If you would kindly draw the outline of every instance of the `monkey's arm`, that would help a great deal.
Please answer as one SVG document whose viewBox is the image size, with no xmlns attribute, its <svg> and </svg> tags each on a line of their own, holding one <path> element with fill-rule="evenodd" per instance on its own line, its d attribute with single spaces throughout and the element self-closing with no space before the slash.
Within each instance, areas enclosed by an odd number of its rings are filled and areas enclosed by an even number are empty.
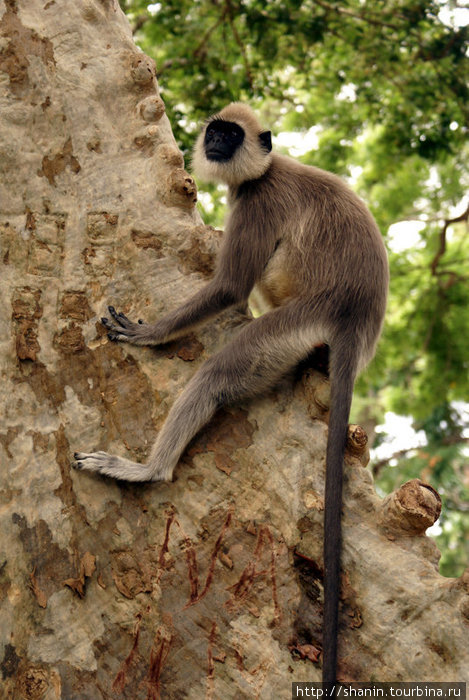
<svg viewBox="0 0 469 700">
<path fill-rule="evenodd" d="M 101 318 L 102 323 L 108 330 L 108 337 L 114 341 L 123 341 L 138 345 L 158 345 L 168 342 L 198 325 L 205 320 L 215 315 L 225 308 L 237 302 L 222 286 L 218 285 L 215 279 L 184 304 L 155 323 L 151 324 L 142 322 L 135 323 L 130 320 L 122 313 L 118 313 L 112 306 L 107 307 L 113 319 Z"/>
<path fill-rule="evenodd" d="M 267 262 L 275 247 L 275 238 L 267 231 L 253 233 L 242 221 L 232 222 L 228 223 L 214 278 L 206 286 L 180 307 L 153 324 L 131 322 L 123 313 L 117 313 L 112 305 L 108 308 L 113 319 L 103 318 L 102 323 L 108 330 L 110 340 L 127 342 L 138 345 L 157 345 L 165 343 L 179 336 L 228 307 L 246 301 L 256 282 L 260 277 Z"/>
</svg>

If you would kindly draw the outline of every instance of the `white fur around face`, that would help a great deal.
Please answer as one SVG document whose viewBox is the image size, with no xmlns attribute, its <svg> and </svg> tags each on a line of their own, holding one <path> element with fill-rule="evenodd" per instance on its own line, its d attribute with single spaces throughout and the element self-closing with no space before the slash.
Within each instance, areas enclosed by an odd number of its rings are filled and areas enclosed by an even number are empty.
<svg viewBox="0 0 469 700">
<path fill-rule="evenodd" d="M 271 162 L 271 153 L 267 153 L 260 143 L 259 135 L 263 130 L 254 113 L 247 105 L 240 103 L 231 103 L 213 118 L 235 122 L 241 126 L 245 133 L 245 139 L 231 160 L 227 163 L 211 161 L 206 158 L 204 147 L 205 127 L 197 139 L 192 158 L 192 169 L 197 178 L 206 182 L 221 182 L 233 187 L 239 186 L 242 182 L 257 179 L 265 173 Z"/>
</svg>

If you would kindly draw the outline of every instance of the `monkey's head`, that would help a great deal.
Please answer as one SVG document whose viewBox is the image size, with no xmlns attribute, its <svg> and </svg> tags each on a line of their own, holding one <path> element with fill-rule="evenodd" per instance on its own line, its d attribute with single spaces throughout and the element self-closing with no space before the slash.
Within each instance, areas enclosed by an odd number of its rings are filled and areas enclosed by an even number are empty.
<svg viewBox="0 0 469 700">
<path fill-rule="evenodd" d="M 222 182 L 235 187 L 245 181 L 257 179 L 265 173 L 271 163 L 271 132 L 263 130 L 251 108 L 241 103 L 232 103 L 207 121 L 196 142 L 192 162 L 193 169 L 197 177 L 206 182 Z"/>
</svg>

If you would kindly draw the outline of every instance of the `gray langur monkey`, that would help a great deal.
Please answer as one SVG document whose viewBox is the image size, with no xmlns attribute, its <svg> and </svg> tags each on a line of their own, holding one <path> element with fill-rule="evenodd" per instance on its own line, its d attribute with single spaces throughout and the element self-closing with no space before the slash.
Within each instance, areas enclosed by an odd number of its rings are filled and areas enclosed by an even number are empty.
<svg viewBox="0 0 469 700">
<path fill-rule="evenodd" d="M 271 133 L 263 130 L 251 108 L 235 102 L 207 121 L 196 143 L 192 167 L 201 180 L 227 183 L 230 212 L 213 279 L 186 303 L 153 324 L 134 323 L 110 306 L 111 319 L 102 318 L 110 339 L 140 345 L 158 345 L 175 339 L 228 306 L 244 304 L 256 284 L 273 309 L 251 322 L 223 349 L 204 363 L 175 402 L 144 465 L 102 452 L 76 454 L 76 466 L 127 481 L 164 481 L 172 479 L 173 471 L 188 443 L 220 407 L 264 391 L 309 355 L 316 345 L 328 344 L 331 399 L 326 461 L 324 564 L 324 614 L 323 681 L 336 682 L 336 669 L 341 532 L 342 476 L 349 413 L 356 374 L 372 359 L 383 322 L 388 288 L 388 267 L 386 251 L 378 228 L 363 202 L 335 175 L 271 152 Z"/>
</svg>

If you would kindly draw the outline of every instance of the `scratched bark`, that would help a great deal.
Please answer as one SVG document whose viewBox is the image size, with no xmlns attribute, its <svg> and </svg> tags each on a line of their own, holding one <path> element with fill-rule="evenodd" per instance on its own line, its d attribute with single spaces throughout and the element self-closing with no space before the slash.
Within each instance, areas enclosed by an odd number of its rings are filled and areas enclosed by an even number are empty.
<svg viewBox="0 0 469 700">
<path fill-rule="evenodd" d="M 128 485 L 70 470 L 73 450 L 102 449 L 143 459 L 176 395 L 202 361 L 249 320 L 232 311 L 194 335 L 160 349 L 136 348 L 109 343 L 98 321 L 109 302 L 135 317 L 154 319 L 203 285 L 212 268 L 219 234 L 203 225 L 194 207 L 196 190 L 176 146 L 158 91 L 153 63 L 136 49 L 126 20 L 114 0 L 0 0 L 0 283 L 3 301 L 0 310 L 1 403 L 0 420 L 0 667 L 3 697 L 35 699 L 162 698 L 288 698 L 291 681 L 320 679 L 322 580 L 322 514 L 328 384 L 319 372 L 311 371 L 295 384 L 289 379 L 267 396 L 219 414 L 191 445 L 172 484 Z M 443 579 L 437 572 L 438 552 L 423 531 L 435 519 L 439 499 L 431 490 L 415 481 L 383 503 L 374 492 L 363 449 L 363 434 L 355 428 L 346 462 L 340 677 L 349 680 L 464 680 L 468 666 L 469 575 L 458 580 Z"/>
</svg>

